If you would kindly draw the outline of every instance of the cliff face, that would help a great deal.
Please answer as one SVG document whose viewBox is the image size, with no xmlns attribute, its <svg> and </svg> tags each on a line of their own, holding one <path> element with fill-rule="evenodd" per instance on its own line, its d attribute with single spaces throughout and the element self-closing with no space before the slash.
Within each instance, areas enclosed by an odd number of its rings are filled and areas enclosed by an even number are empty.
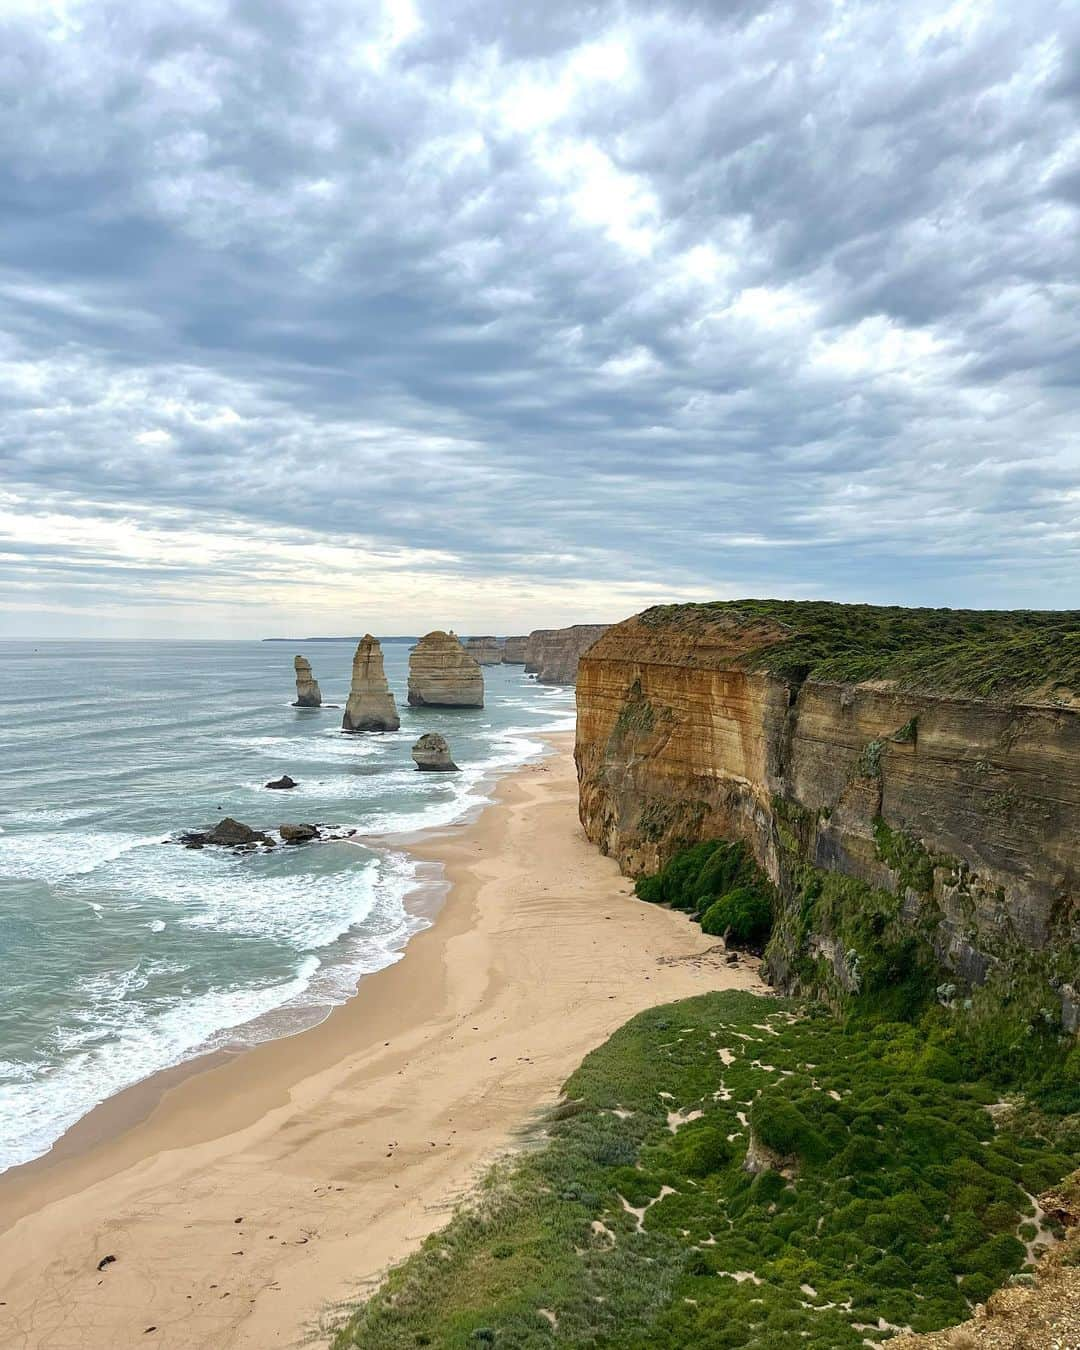
<svg viewBox="0 0 1080 1350">
<path fill-rule="evenodd" d="M 503 659 L 502 646 L 498 639 L 494 636 L 476 636 L 467 638 L 463 645 L 466 652 L 480 665 L 490 665 L 501 664 Z"/>
<path fill-rule="evenodd" d="M 436 630 L 424 636 L 409 653 L 408 703 L 412 706 L 484 707 L 484 676 L 479 665 L 464 649 L 455 634 Z"/>
<path fill-rule="evenodd" d="M 351 686 L 342 723 L 343 730 L 355 732 L 399 730 L 400 722 L 394 699 L 385 676 L 383 658 L 380 643 L 368 633 L 359 643 L 353 660 Z"/>
<path fill-rule="evenodd" d="M 504 639 L 502 650 L 502 663 L 507 664 L 524 664 L 526 660 L 526 653 L 528 640 L 528 636 L 509 636 Z"/>
<path fill-rule="evenodd" d="M 573 684 L 576 680 L 579 659 L 606 630 L 607 625 L 575 625 L 566 628 L 551 630 L 537 630 L 530 634 L 526 647 L 525 664 L 526 673 L 535 673 L 539 682 L 547 684 Z"/>
<path fill-rule="evenodd" d="M 804 864 L 841 873 L 901 896 L 904 918 L 928 935 L 941 961 L 960 977 L 978 985 L 1002 962 L 1015 964 L 1036 953 L 1072 1030 L 1080 1021 L 1074 952 L 1080 937 L 1080 714 L 1071 706 L 907 692 L 888 680 L 851 683 L 786 677 L 753 667 L 747 656 L 791 637 L 788 629 L 766 617 L 725 612 L 683 628 L 650 622 L 648 612 L 609 629 L 579 663 L 577 745 L 581 819 L 587 835 L 629 873 L 651 872 L 679 846 L 712 837 L 745 839 L 782 894 L 792 896 L 794 871 Z M 791 988 L 804 949 L 842 966 L 834 933 L 800 931 L 797 915 L 783 916 L 769 956 L 773 977 Z"/>
</svg>

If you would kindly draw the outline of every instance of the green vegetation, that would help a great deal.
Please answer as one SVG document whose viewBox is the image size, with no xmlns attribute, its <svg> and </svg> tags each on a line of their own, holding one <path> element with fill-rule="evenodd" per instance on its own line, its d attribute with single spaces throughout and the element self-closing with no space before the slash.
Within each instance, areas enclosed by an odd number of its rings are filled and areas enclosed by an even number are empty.
<svg viewBox="0 0 1080 1350">
<path fill-rule="evenodd" d="M 651 627 L 673 627 L 691 631 L 707 629 L 718 620 L 736 615 L 747 621 L 770 619 L 789 630 L 786 638 L 766 639 L 742 658 L 747 667 L 765 669 L 798 682 L 808 678 L 854 682 L 873 679 L 893 679 L 905 688 L 1005 699 L 1036 691 L 1063 700 L 1080 691 L 1080 611 L 983 611 L 915 609 L 809 601 L 741 600 L 653 607 L 641 614 L 641 622 Z"/>
<path fill-rule="evenodd" d="M 860 1350 L 878 1320 L 923 1331 L 954 1323 L 1026 1262 L 1025 1240 L 1040 1236 L 1029 1197 L 1071 1171 L 1080 1143 L 1078 1125 L 1039 1111 L 989 1112 L 997 1091 L 968 1078 L 958 1062 L 903 1022 L 840 1021 L 819 1006 L 728 991 L 653 1009 L 632 1020 L 587 1059 L 564 1087 L 569 1100 L 544 1118 L 530 1148 L 492 1173 L 479 1193 L 360 1309 L 336 1340 L 336 1350 L 404 1350 L 427 1345 L 446 1350 L 539 1350 L 560 1344 L 606 1350 L 785 1350 L 802 1343 L 823 1350 Z M 755 1173 L 745 1168 L 751 1126 L 758 1156 L 763 1144 L 783 1158 Z"/>
<path fill-rule="evenodd" d="M 637 879 L 635 890 L 639 898 L 655 903 L 665 903 L 677 909 L 691 911 L 699 920 L 704 931 L 712 935 L 727 936 L 731 944 L 761 950 L 771 930 L 776 897 L 774 888 L 741 842 L 707 841 L 678 852 L 657 875 Z"/>
</svg>

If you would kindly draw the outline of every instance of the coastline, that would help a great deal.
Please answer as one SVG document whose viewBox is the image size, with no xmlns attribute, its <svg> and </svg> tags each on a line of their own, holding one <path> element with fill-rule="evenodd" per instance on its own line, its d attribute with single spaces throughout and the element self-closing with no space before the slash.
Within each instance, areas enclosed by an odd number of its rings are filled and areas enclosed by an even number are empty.
<svg viewBox="0 0 1080 1350">
<path fill-rule="evenodd" d="M 154 1344 L 185 1348 L 325 1344 L 317 1329 L 322 1310 L 357 1295 L 448 1216 L 450 1206 L 538 1108 L 550 1103 L 580 1058 L 629 1017 L 646 1006 L 720 987 L 762 988 L 753 964 L 722 965 L 713 942 L 683 916 L 637 902 L 615 865 L 587 844 L 577 822 L 571 732 L 546 737 L 556 752 L 509 772 L 496 786 L 492 803 L 471 820 L 397 842 L 419 861 L 442 866 L 447 895 L 432 924 L 410 939 L 399 961 L 362 979 L 355 996 L 312 1028 L 235 1053 L 220 1052 L 145 1081 L 84 1118 L 82 1138 L 0 1178 L 1 1343 L 45 1350 Z"/>
</svg>

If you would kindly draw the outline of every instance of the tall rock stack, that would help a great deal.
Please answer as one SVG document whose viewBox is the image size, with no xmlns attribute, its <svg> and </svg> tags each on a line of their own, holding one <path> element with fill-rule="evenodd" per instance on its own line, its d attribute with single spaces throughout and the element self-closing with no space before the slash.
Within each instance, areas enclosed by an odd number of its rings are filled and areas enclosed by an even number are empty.
<svg viewBox="0 0 1080 1350">
<path fill-rule="evenodd" d="M 294 659 L 297 698 L 292 706 L 304 708 L 320 708 L 322 700 L 320 688 L 313 675 L 310 663 L 303 655 L 297 655 Z"/>
<path fill-rule="evenodd" d="M 355 732 L 397 730 L 400 726 L 400 718 L 384 672 L 383 656 L 379 642 L 368 633 L 359 643 L 353 661 L 351 686 L 342 724 L 343 730 Z"/>
<path fill-rule="evenodd" d="M 484 681 L 480 666 L 464 649 L 454 633 L 437 630 L 424 635 L 409 654 L 408 702 L 410 706 L 484 707 Z"/>
<path fill-rule="evenodd" d="M 502 649 L 502 663 L 507 664 L 524 664 L 526 657 L 526 651 L 528 640 L 528 636 L 522 635 L 520 636 L 508 636 L 503 640 Z"/>
<path fill-rule="evenodd" d="M 502 664 L 502 646 L 498 639 L 493 636 L 468 637 L 464 644 L 465 650 L 480 666 Z"/>
</svg>

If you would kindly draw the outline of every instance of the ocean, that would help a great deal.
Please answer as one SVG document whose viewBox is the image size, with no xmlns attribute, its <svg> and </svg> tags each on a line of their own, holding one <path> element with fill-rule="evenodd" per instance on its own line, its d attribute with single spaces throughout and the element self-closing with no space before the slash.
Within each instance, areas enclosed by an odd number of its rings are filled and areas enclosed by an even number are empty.
<svg viewBox="0 0 1080 1350">
<path fill-rule="evenodd" d="M 417 898 L 433 878 L 388 837 L 464 819 L 482 806 L 499 774 L 542 753 L 538 732 L 573 728 L 573 689 L 540 687 L 517 666 L 485 667 L 485 709 L 410 709 L 405 702 L 408 644 L 384 643 L 385 666 L 403 721 L 399 733 L 352 736 L 340 731 L 355 642 L 0 642 L 0 1171 L 39 1156 L 96 1104 L 153 1073 L 205 1052 L 301 1031 L 350 996 L 360 978 L 397 960 L 409 938 L 429 922 Z M 208 847 L 198 852 L 162 842 L 177 831 L 204 827 L 227 815 L 269 832 L 282 822 L 315 822 L 356 829 L 376 846 L 332 841 L 245 855 Z M 460 774 L 418 773 L 409 754 L 414 740 L 429 729 L 447 736 Z M 299 650 L 310 658 L 325 701 L 321 710 L 294 710 L 293 654 Z M 263 784 L 286 772 L 300 783 L 293 791 L 268 791 Z"/>
</svg>

